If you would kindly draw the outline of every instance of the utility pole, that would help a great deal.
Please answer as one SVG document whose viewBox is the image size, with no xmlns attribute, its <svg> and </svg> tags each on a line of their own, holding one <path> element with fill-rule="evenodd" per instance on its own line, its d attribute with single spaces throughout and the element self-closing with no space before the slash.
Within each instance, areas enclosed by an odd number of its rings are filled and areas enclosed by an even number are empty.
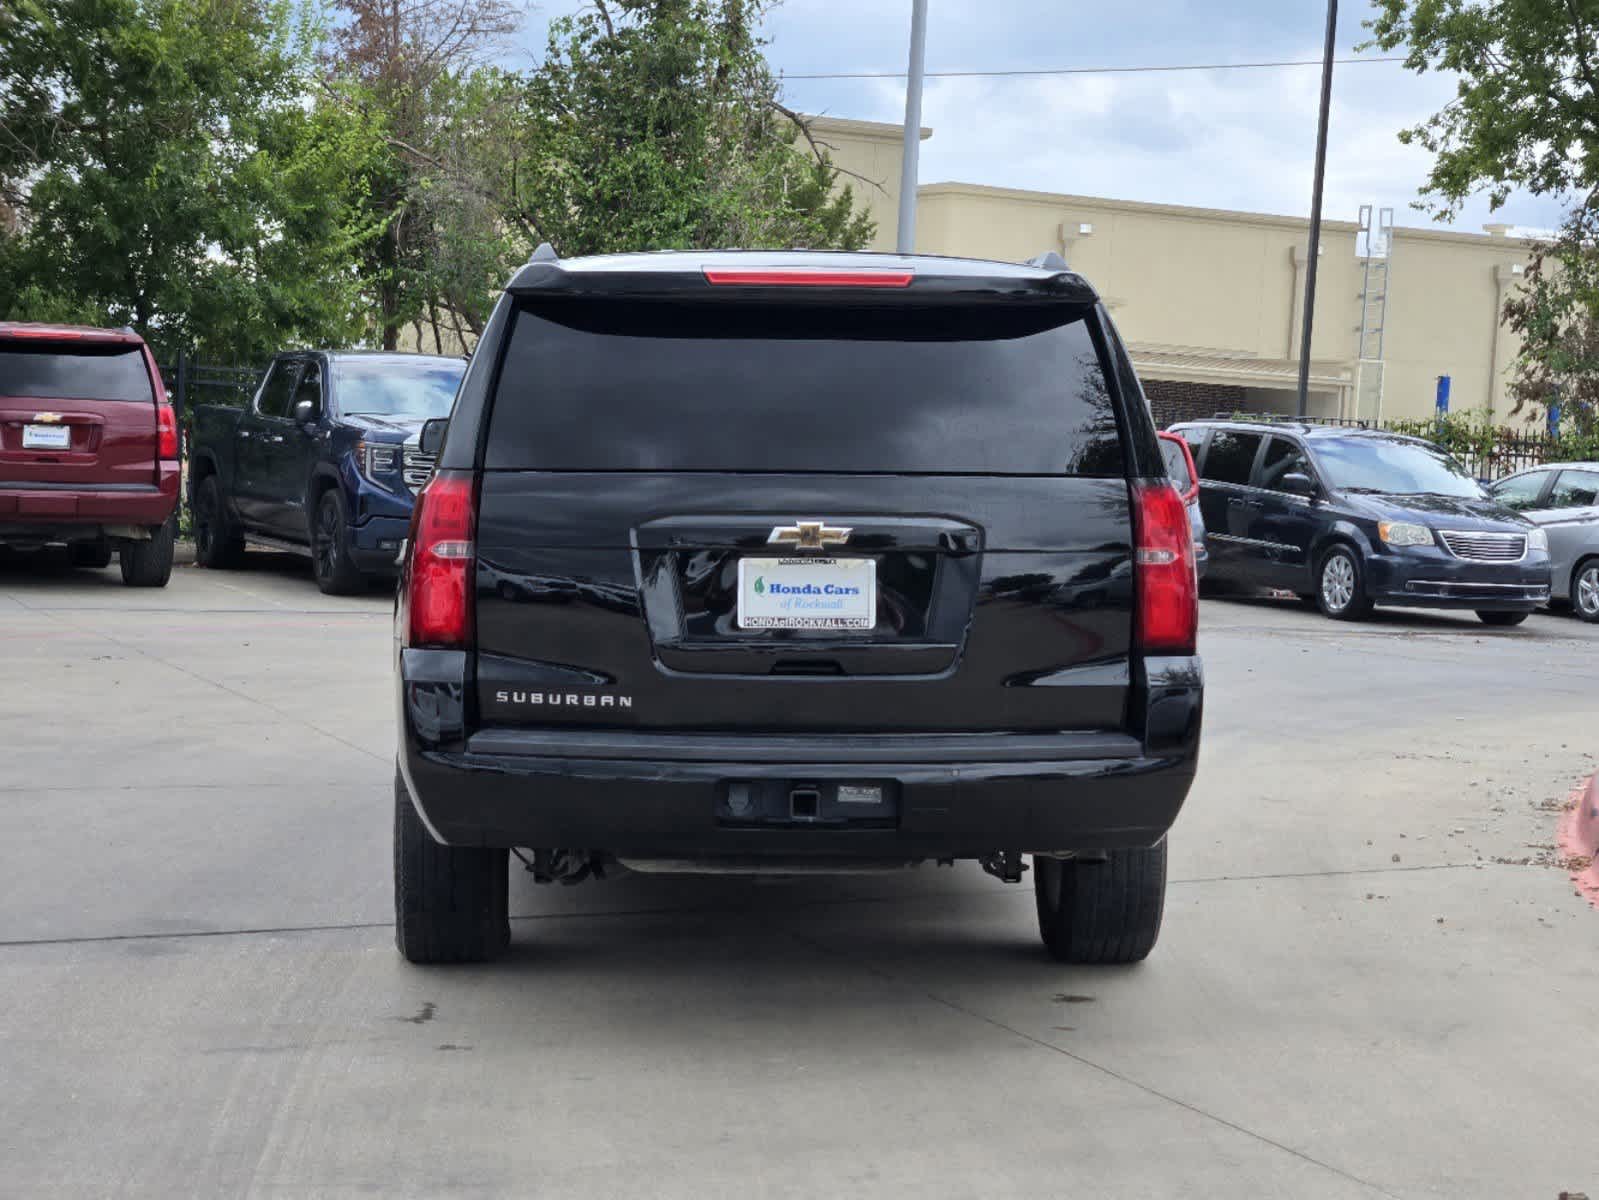
<svg viewBox="0 0 1599 1200">
<path fill-rule="evenodd" d="M 1299 416 L 1307 415 L 1309 377 L 1315 294 L 1320 243 L 1323 191 L 1334 56 L 1336 40 L 1337 0 L 1328 0 L 1318 126 L 1309 235 L 1309 245 L 1297 395 L 1297 411 Z"/>
<path fill-rule="evenodd" d="M 901 188 L 898 217 L 897 250 L 903 254 L 914 253 L 921 121 L 927 16 L 927 0 L 912 0 L 913 6 L 907 84 Z"/>
</svg>

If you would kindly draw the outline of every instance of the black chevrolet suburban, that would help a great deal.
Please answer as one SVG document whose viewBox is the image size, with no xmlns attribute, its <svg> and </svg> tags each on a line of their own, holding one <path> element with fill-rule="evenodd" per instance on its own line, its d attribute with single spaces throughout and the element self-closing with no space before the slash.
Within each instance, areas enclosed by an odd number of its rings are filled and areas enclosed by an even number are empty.
<svg viewBox="0 0 1599 1200">
<path fill-rule="evenodd" d="M 1043 941 L 1059 960 L 1127 963 L 1147 956 L 1160 932 L 1169 830 L 1193 781 L 1202 717 L 1195 574 L 1188 514 L 1167 475 L 1148 409 L 1124 348 L 1093 289 L 1052 254 L 1024 266 L 950 259 L 829 253 L 677 252 L 561 260 L 543 246 L 509 284 L 473 357 L 446 428 L 424 429 L 422 452 L 437 450 L 437 470 L 419 497 L 402 560 L 396 619 L 399 744 L 394 833 L 397 944 L 411 962 L 485 960 L 507 946 L 508 849 L 542 881 L 574 881 L 614 870 L 799 874 L 895 868 L 967 858 L 1009 883 L 1031 868 Z"/>
</svg>

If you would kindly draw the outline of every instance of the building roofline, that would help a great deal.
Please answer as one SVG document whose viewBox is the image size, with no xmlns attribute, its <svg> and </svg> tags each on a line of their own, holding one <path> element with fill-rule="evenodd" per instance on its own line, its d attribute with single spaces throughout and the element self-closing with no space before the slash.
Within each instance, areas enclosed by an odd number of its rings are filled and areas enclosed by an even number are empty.
<svg viewBox="0 0 1599 1200">
<path fill-rule="evenodd" d="M 803 115 L 813 134 L 836 133 L 871 140 L 897 144 L 902 142 L 904 132 L 902 124 L 877 122 L 827 116 Z M 933 135 L 932 127 L 922 126 L 920 130 L 921 140 L 927 140 Z"/>
<path fill-rule="evenodd" d="M 1445 229 L 1432 229 L 1420 227 L 1394 226 L 1393 233 L 1395 240 L 1418 240 L 1473 245 L 1478 247 L 1499 248 L 1527 251 L 1536 244 L 1536 239 L 1521 237 L 1497 236 L 1488 234 Z"/>
<path fill-rule="evenodd" d="M 983 196 L 1023 201 L 1058 207 L 1076 205 L 1110 210 L 1179 216 L 1193 219 L 1244 222 L 1260 225 L 1308 230 L 1309 218 L 1192 206 L 1113 199 L 948 181 L 923 185 L 917 190 L 920 198 L 954 195 Z M 1323 220 L 1323 231 L 1338 232 L 1359 232 L 1357 222 Z"/>
</svg>

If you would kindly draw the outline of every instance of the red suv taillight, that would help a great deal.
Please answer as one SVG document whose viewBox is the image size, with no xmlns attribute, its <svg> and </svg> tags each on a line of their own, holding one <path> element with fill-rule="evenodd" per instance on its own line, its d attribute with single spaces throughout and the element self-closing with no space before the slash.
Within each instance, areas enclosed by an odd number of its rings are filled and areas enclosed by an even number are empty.
<svg viewBox="0 0 1599 1200">
<path fill-rule="evenodd" d="M 1143 653 L 1187 655 L 1195 653 L 1198 621 L 1197 581 L 1189 516 L 1180 495 L 1169 481 L 1135 481 L 1132 490 L 1135 546 L 1136 644 Z"/>
<path fill-rule="evenodd" d="M 468 473 L 436 472 L 417 497 L 410 528 L 410 557 L 407 595 L 409 647 L 464 648 L 472 633 L 472 595 L 475 548 L 473 543 L 475 522 L 472 479 Z"/>
<path fill-rule="evenodd" d="M 178 458 L 178 433 L 175 413 L 170 404 L 162 403 L 157 406 L 158 420 L 158 458 L 165 460 L 174 460 Z"/>
</svg>

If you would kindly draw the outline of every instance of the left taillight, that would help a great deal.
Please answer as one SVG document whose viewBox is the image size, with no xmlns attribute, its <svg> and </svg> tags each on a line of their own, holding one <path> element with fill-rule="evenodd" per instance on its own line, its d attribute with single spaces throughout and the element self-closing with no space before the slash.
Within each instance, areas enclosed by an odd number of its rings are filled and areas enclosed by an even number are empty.
<svg viewBox="0 0 1599 1200">
<path fill-rule="evenodd" d="M 158 422 L 158 444 L 157 448 L 158 458 L 165 460 L 176 460 L 179 455 L 177 423 L 174 410 L 170 404 L 162 403 L 157 406 Z"/>
<path fill-rule="evenodd" d="M 468 646 L 472 631 L 472 592 L 475 556 L 475 517 L 472 478 L 467 472 L 436 472 L 417 497 L 410 528 L 410 554 L 407 586 L 408 646 L 459 649 Z"/>
<path fill-rule="evenodd" d="M 1135 480 L 1132 490 L 1135 545 L 1136 647 L 1145 654 L 1192 655 L 1196 650 L 1198 617 L 1198 594 L 1192 532 L 1187 508 L 1172 482 L 1165 480 Z"/>
</svg>

